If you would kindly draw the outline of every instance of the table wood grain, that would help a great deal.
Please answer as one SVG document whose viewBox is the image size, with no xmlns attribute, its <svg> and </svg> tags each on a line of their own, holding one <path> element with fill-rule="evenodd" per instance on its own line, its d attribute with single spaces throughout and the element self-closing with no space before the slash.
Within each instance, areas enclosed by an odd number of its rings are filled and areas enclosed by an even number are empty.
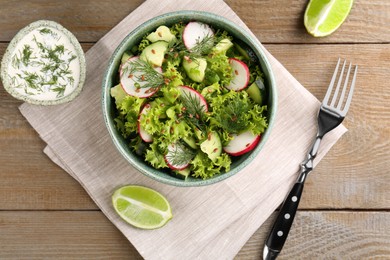
<svg viewBox="0 0 390 260">
<path fill-rule="evenodd" d="M 307 34 L 303 26 L 303 13 L 307 0 L 228 0 L 228 5 L 237 13 L 268 49 L 311 93 L 321 100 L 325 93 L 337 56 L 345 57 L 360 65 L 356 89 L 350 111 L 344 123 L 349 130 L 319 164 L 307 182 L 295 223 L 280 259 L 390 259 L 390 84 L 390 2 L 385 0 L 356 0 L 348 18 L 339 30 L 326 38 L 314 38 Z M 41 152 L 45 145 L 17 109 L 21 102 L 14 99 L 0 87 L 0 259 L 49 259 L 53 258 L 82 259 L 142 259 L 137 251 L 104 216 L 79 184 Z M 47 19 L 59 22 L 75 34 L 86 51 L 116 24 L 144 1 L 126 0 L 118 1 L 94 0 L 80 1 L 76 0 L 64 1 L 37 0 L 33 1 L 12 1 L 0 0 L 0 59 L 15 33 L 30 22 L 40 19 Z M 264 239 L 276 214 L 274 214 L 258 230 L 237 255 L 235 259 L 260 259 Z"/>
</svg>

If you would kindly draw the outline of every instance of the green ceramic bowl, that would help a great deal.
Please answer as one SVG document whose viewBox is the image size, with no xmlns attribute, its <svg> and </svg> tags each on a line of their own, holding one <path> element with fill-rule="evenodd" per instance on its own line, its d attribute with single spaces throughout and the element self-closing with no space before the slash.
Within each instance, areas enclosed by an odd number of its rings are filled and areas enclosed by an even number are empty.
<svg viewBox="0 0 390 260">
<path fill-rule="evenodd" d="M 125 38 L 119 45 L 111 57 L 102 85 L 103 90 L 102 97 L 103 114 L 108 131 L 116 147 L 126 160 L 143 174 L 153 179 L 166 184 L 185 187 L 198 186 L 213 184 L 228 178 L 238 173 L 252 161 L 258 154 L 267 141 L 271 132 L 275 119 L 277 104 L 277 92 L 274 77 L 269 63 L 264 52 L 256 40 L 234 23 L 220 16 L 211 13 L 195 11 L 177 11 L 179 12 L 168 13 L 154 18 L 142 24 L 129 34 Z M 195 20 L 206 23 L 217 29 L 221 29 L 225 30 L 236 39 L 240 40 L 249 46 L 257 56 L 260 62 L 265 79 L 265 85 L 267 90 L 268 120 L 269 126 L 263 134 L 261 140 L 255 149 L 248 153 L 234 159 L 229 172 L 223 173 L 206 180 L 193 178 L 187 178 L 187 180 L 181 180 L 170 175 L 167 171 L 155 169 L 149 165 L 140 157 L 133 153 L 125 140 L 117 130 L 114 123 L 115 113 L 115 104 L 110 95 L 110 88 L 114 86 L 118 83 L 118 70 L 122 54 L 127 50 L 139 43 L 143 36 L 153 31 L 159 26 L 164 25 L 169 26 L 179 22 L 187 22 Z"/>
</svg>

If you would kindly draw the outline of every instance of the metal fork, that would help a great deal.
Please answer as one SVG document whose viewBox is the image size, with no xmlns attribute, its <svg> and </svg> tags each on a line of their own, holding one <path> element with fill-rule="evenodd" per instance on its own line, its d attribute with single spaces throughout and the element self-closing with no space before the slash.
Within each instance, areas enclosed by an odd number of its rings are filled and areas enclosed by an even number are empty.
<svg viewBox="0 0 390 260">
<path fill-rule="evenodd" d="M 306 178 L 313 169 L 313 161 L 318 151 L 322 139 L 324 135 L 336 127 L 341 124 L 350 106 L 354 89 L 358 66 L 356 65 L 354 70 L 353 77 L 349 90 L 348 96 L 344 98 L 348 88 L 349 77 L 351 73 L 352 64 L 350 62 L 342 90 L 340 95 L 340 88 L 343 78 L 346 65 L 345 59 L 339 76 L 338 75 L 340 60 L 339 59 L 326 94 L 319 111 L 318 118 L 318 131 L 315 139 L 306 159 L 302 162 L 299 176 L 296 182 L 285 199 L 273 226 L 265 243 L 263 254 L 263 260 L 275 259 L 281 251 L 286 240 L 294 219 L 301 196 Z M 339 78 L 335 90 L 334 88 L 335 82 L 337 77 Z"/>
</svg>

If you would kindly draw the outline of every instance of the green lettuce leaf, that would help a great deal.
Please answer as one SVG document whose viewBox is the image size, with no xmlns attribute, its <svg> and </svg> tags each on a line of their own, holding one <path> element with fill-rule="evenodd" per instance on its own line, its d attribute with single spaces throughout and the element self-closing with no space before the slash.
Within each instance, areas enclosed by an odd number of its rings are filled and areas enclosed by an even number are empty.
<svg viewBox="0 0 390 260">
<path fill-rule="evenodd" d="M 140 110 L 145 101 L 146 100 L 128 95 L 123 91 L 119 85 L 111 89 L 111 95 L 115 98 L 116 107 L 118 111 L 118 116 L 114 120 L 117 128 L 125 138 L 130 137 L 133 133 L 138 131 L 137 126 L 137 121 Z"/>
<path fill-rule="evenodd" d="M 172 87 L 176 87 L 182 85 L 183 85 L 183 74 L 177 68 L 178 65 L 179 67 L 180 61 L 179 59 L 173 59 L 173 61 L 168 61 L 166 66 L 164 74 L 164 78 L 169 80 L 168 86 Z"/>
<path fill-rule="evenodd" d="M 211 177 L 222 172 L 225 172 L 230 170 L 231 160 L 229 156 L 225 153 L 223 153 L 213 161 L 206 154 L 202 152 L 198 152 L 198 153 L 192 161 L 191 163 L 192 171 L 192 176 L 198 178 L 206 179 Z"/>
<path fill-rule="evenodd" d="M 159 147 L 157 142 L 152 142 L 149 147 L 146 151 L 145 157 L 145 161 L 149 162 L 155 169 L 164 168 L 168 167 L 164 159 L 163 153 L 161 151 Z"/>
<path fill-rule="evenodd" d="M 230 91 L 222 95 L 217 95 L 213 97 L 211 102 L 212 112 L 209 120 L 211 125 L 215 125 L 219 127 L 224 131 L 230 134 L 238 134 L 247 130 L 251 130 L 255 134 L 261 134 L 267 126 L 266 117 L 262 114 L 266 110 L 266 106 L 261 107 L 251 101 L 245 91 L 238 92 Z M 228 141 L 226 133 L 222 135 L 222 140 L 224 144 L 227 140 Z"/>
<path fill-rule="evenodd" d="M 127 93 L 125 92 L 120 84 L 119 84 L 110 89 L 110 95 L 115 99 L 115 103 L 117 107 L 120 106 L 120 105 L 123 100 L 127 95 Z"/>
<path fill-rule="evenodd" d="M 232 69 L 229 63 L 229 58 L 223 53 L 219 53 L 217 54 L 209 55 L 207 58 L 208 66 L 211 70 L 218 74 L 218 75 L 220 79 L 220 85 L 225 86 L 229 84 L 232 79 Z"/>
</svg>

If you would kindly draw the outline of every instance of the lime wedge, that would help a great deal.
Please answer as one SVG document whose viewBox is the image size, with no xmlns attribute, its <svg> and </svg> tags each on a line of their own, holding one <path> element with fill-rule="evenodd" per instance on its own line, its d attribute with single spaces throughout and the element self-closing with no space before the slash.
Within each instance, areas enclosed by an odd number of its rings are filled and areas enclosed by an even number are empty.
<svg viewBox="0 0 390 260">
<path fill-rule="evenodd" d="M 130 185 L 122 187 L 115 191 L 112 197 L 112 203 L 118 215 L 128 223 L 136 227 L 143 229 L 155 229 L 164 226 L 172 217 L 171 208 L 166 198 L 155 190 L 141 186 Z"/>
<path fill-rule="evenodd" d="M 353 0 L 310 0 L 307 6 L 304 16 L 304 24 L 308 32 L 315 37 L 323 37 L 329 35 L 339 28 L 344 21 L 348 15 L 352 7 Z"/>
</svg>

